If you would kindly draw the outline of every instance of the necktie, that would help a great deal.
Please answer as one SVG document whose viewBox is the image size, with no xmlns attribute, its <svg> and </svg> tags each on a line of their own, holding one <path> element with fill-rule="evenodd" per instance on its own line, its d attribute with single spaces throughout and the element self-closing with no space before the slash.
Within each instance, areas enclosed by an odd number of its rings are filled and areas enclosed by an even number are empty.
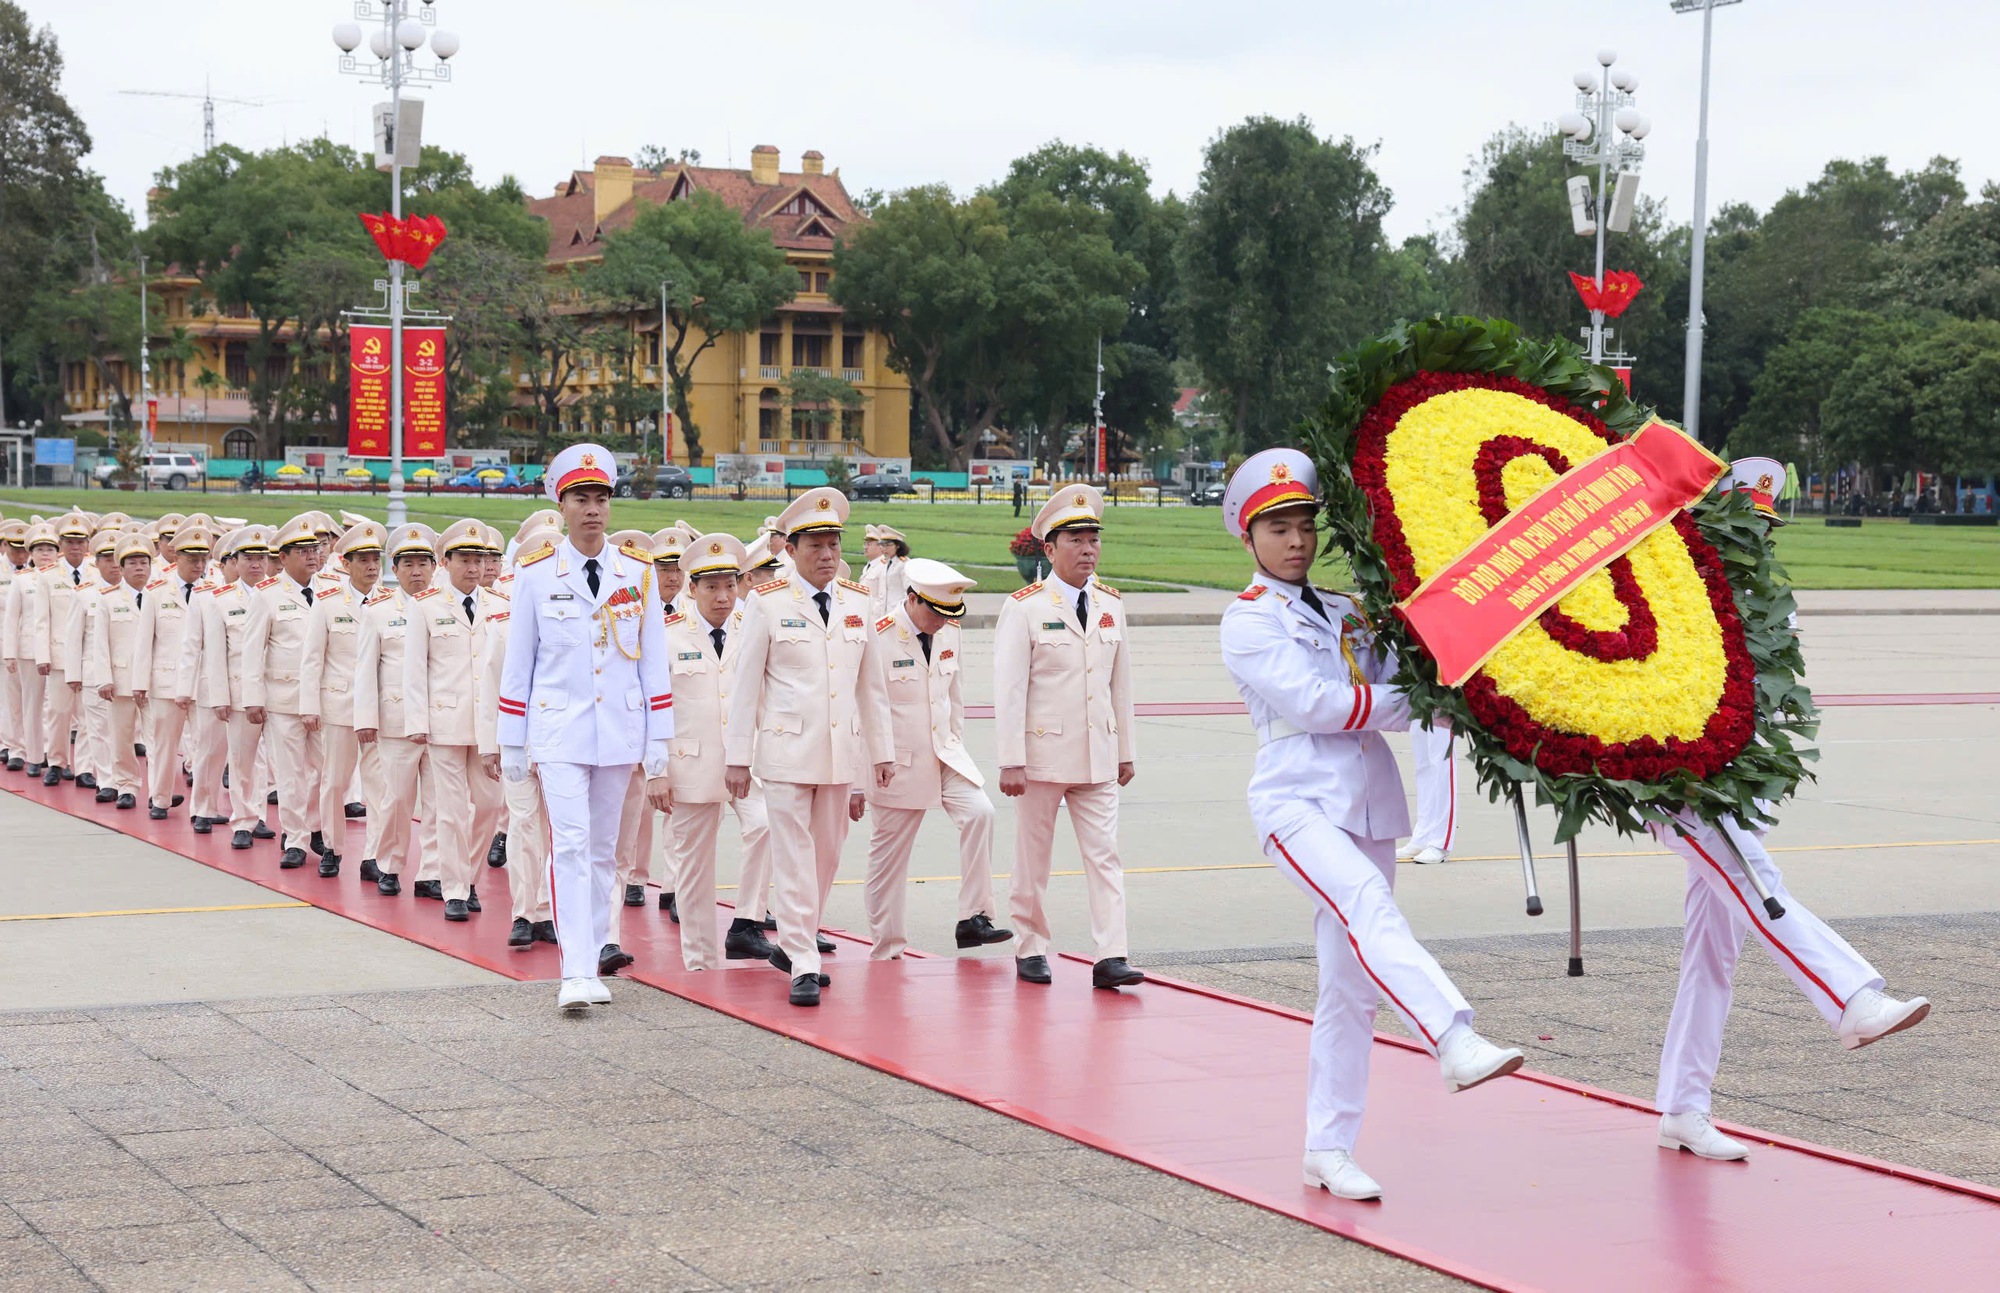
<svg viewBox="0 0 2000 1293">
<path fill-rule="evenodd" d="M 474 611 L 473 598 L 469 593 L 462 598 L 462 604 L 468 624 L 472 624 L 474 620 Z"/>
<path fill-rule="evenodd" d="M 813 599 L 818 606 L 823 624 L 830 624 L 830 594 L 823 590 L 813 594 Z"/>
<path fill-rule="evenodd" d="M 135 609 L 143 609 L 143 591 L 135 591 Z"/>
<path fill-rule="evenodd" d="M 592 597 L 598 596 L 600 585 L 598 561 L 594 558 L 585 560 L 586 581 Z"/>
<path fill-rule="evenodd" d="M 1087 632 L 1088 624 L 1088 596 L 1087 591 L 1079 591 L 1076 608 L 1079 627 Z"/>
<path fill-rule="evenodd" d="M 73 585 L 80 586 L 80 568 L 72 568 L 72 579 Z"/>
<path fill-rule="evenodd" d="M 1306 605 L 1318 614 L 1330 624 L 1331 620 L 1322 602 L 1313 588 L 1308 584 L 1302 586 L 1302 599 Z"/>
<path fill-rule="evenodd" d="M 725 641 L 725 630 L 719 626 L 711 629 L 709 635 L 713 644 L 718 661 L 723 654 Z"/>
<path fill-rule="evenodd" d="M 302 587 L 301 591 L 308 606 L 313 604 L 315 595 L 313 590 L 309 585 Z"/>
<path fill-rule="evenodd" d="M 922 650 L 927 662 L 932 659 L 932 634 L 919 632 L 917 636 Z"/>
<path fill-rule="evenodd" d="M 183 586 L 183 596 L 184 604 L 191 603 L 191 595 L 193 586 L 191 581 L 184 581 Z"/>
</svg>

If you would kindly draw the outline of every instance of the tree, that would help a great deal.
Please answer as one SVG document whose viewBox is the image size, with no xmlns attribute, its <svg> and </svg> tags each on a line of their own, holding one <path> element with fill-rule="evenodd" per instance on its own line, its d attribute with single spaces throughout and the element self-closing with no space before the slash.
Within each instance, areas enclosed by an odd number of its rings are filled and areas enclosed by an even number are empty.
<svg viewBox="0 0 2000 1293">
<path fill-rule="evenodd" d="M 1380 330 L 1386 247 L 1381 226 L 1392 199 L 1369 165 L 1373 150 L 1316 136 L 1310 121 L 1255 117 L 1218 135 L 1207 147 L 1200 186 L 1188 203 L 1187 228 L 1176 249 L 1179 330 L 1183 347 L 1232 406 L 1234 431 L 1245 449 L 1280 441 L 1323 393 L 1326 362 L 1346 346 Z"/>
<path fill-rule="evenodd" d="M 2000 322 L 1946 319 L 1928 327 L 1913 322 L 1875 332 L 1831 388 L 1824 415 L 1825 438 L 1832 454 L 1888 473 L 1892 481 L 1910 471 L 1982 478 L 2000 470 Z"/>
<path fill-rule="evenodd" d="M 846 413 L 858 411 L 867 403 L 867 397 L 852 384 L 841 377 L 807 368 L 793 368 L 780 386 L 783 406 L 820 430 L 810 439 L 845 442 Z"/>
<path fill-rule="evenodd" d="M 1893 256 L 1878 294 L 1884 299 L 1908 306 L 1938 310 L 1963 318 L 2000 319 L 2000 184 L 1988 183 L 1977 203 L 1950 203 L 1912 233 Z"/>
<path fill-rule="evenodd" d="M 682 165 L 700 165 L 702 158 L 700 150 L 687 148 L 672 149 L 656 144 L 648 144 L 640 147 L 635 155 L 635 164 L 638 168 L 658 172 L 674 169 Z"/>
<path fill-rule="evenodd" d="M 602 260 L 582 272 L 584 292 L 606 307 L 636 314 L 659 311 L 663 282 L 666 286 L 666 329 L 661 341 L 661 361 L 692 464 L 702 457 L 700 430 L 693 417 L 690 397 L 694 363 L 725 334 L 751 330 L 797 294 L 798 277 L 766 230 L 747 228 L 741 215 L 714 194 L 700 190 L 686 199 L 640 208 L 629 225 L 606 236 Z"/>
<path fill-rule="evenodd" d="M 1904 330 L 1874 312 L 1839 308 L 1817 308 L 1800 316 L 1783 342 L 1766 355 L 1754 381 L 1747 411 L 1731 432 L 1728 442 L 1730 456 L 1761 454 L 1786 460 L 1825 461 L 1824 426 L 1835 387 L 1861 355 L 1871 356 L 1867 362 L 1878 362 L 1900 342 Z"/>
</svg>

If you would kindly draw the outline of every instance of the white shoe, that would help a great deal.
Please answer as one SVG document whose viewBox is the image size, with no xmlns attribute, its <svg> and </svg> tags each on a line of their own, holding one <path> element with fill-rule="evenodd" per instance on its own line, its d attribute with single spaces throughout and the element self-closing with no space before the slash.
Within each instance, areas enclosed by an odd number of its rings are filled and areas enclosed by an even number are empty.
<svg viewBox="0 0 2000 1293">
<path fill-rule="evenodd" d="M 1708 1113 L 1689 1112 L 1662 1115 L 1658 1143 L 1661 1148 L 1688 1151 L 1701 1158 L 1719 1161 L 1742 1161 L 1749 1157 L 1747 1146 L 1716 1130 Z"/>
<path fill-rule="evenodd" d="M 1461 1022 L 1452 1026 L 1439 1041 L 1438 1052 L 1441 1075 L 1453 1091 L 1463 1091 L 1490 1080 L 1513 1073 L 1524 1063 L 1523 1053 L 1517 1049 L 1496 1047 Z"/>
<path fill-rule="evenodd" d="M 1448 855 L 1444 850 L 1434 847 L 1428 847 L 1417 851 L 1408 859 L 1417 865 L 1435 865 L 1445 863 L 1448 859 Z"/>
<path fill-rule="evenodd" d="M 1411 860 L 1420 849 L 1413 839 L 1399 846 L 1395 852 L 1396 859 L 1400 861 Z"/>
<path fill-rule="evenodd" d="M 1356 1165 L 1348 1151 L 1332 1149 L 1305 1153 L 1303 1163 L 1303 1182 L 1309 1188 L 1324 1188 L 1337 1197 L 1352 1200 L 1375 1200 L 1381 1197 L 1381 1186 Z"/>
<path fill-rule="evenodd" d="M 1923 1021 L 1930 1011 L 1930 1003 L 1923 996 L 1902 1001 L 1873 988 L 1860 990 L 1850 998 L 1836 1029 L 1842 1046 L 1851 1050 L 1866 1046 L 1889 1035 L 1910 1028 Z"/>
<path fill-rule="evenodd" d="M 611 1005 L 612 997 L 608 988 L 600 978 L 591 978 L 582 980 L 589 1004 L 596 1005 Z"/>
<path fill-rule="evenodd" d="M 565 1011 L 575 1012 L 586 1009 L 593 1001 L 593 984 L 601 991 L 601 985 L 594 979 L 575 978 L 563 980 L 558 999 L 559 1008 Z"/>
</svg>

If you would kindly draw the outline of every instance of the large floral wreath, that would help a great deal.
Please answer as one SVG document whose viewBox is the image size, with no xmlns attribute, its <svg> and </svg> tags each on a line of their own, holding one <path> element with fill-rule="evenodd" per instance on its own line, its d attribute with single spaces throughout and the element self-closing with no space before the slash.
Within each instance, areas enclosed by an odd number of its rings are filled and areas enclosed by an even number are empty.
<svg viewBox="0 0 2000 1293">
<path fill-rule="evenodd" d="M 1434 663 L 1395 611 L 1396 604 L 1558 476 L 1638 430 L 1649 418 L 1605 369 L 1585 364 L 1572 345 L 1529 342 L 1502 321 L 1434 318 L 1405 326 L 1336 360 L 1329 401 L 1308 428 L 1308 447 L 1319 462 L 1334 540 L 1348 554 L 1366 611 L 1403 662 L 1398 677 L 1420 719 L 1443 714 L 1466 739 L 1469 754 L 1490 794 L 1523 782 L 1559 811 L 1558 839 L 1568 839 L 1591 817 L 1629 832 L 1684 810 L 1711 821 L 1732 813 L 1750 823 L 1794 790 L 1815 752 L 1793 744 L 1816 731 L 1815 705 L 1799 677 L 1803 660 L 1789 623 L 1794 598 L 1768 546 L 1766 524 L 1739 494 L 1711 495 L 1659 527 L 1507 639 L 1458 689 L 1439 684 Z"/>
</svg>

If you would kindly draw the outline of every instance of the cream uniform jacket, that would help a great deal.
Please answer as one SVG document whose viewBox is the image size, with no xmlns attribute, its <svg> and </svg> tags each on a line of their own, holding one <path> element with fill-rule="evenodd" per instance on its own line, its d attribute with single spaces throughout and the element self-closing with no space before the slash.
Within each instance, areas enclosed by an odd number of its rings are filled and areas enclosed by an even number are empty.
<svg viewBox="0 0 2000 1293">
<path fill-rule="evenodd" d="M 67 622 L 63 625 L 61 639 L 54 664 L 72 681 L 82 682 L 86 658 L 90 653 L 96 622 L 93 612 L 97 605 L 98 597 L 109 587 L 93 566 L 84 570 L 81 584 L 76 586 L 76 594 L 70 599 Z"/>
<path fill-rule="evenodd" d="M 502 679 L 511 612 L 511 601 L 501 589 L 505 582 L 496 580 L 496 590 L 491 594 L 498 605 L 484 612 L 476 665 L 480 699 L 475 710 L 475 728 L 477 752 L 482 755 L 499 756 L 497 699 Z"/>
<path fill-rule="evenodd" d="M 671 615 L 666 621 L 666 638 L 674 670 L 676 722 L 668 772 L 675 800 L 691 803 L 726 803 L 730 799 L 723 784 L 726 769 L 725 738 L 729 722 L 729 708 L 736 688 L 746 614 L 741 601 L 724 620 L 724 649 L 720 659 L 716 656 L 708 622 L 697 612 Z"/>
<path fill-rule="evenodd" d="M 9 559 L 0 558 L 0 660 L 14 659 L 18 650 L 19 596 L 26 586 L 26 580 L 32 571 L 25 569 L 17 570 Z"/>
<path fill-rule="evenodd" d="M 494 695 L 480 692 L 478 666 L 492 613 L 508 611 L 509 600 L 476 585 L 472 591 L 473 619 L 467 621 L 461 593 L 447 581 L 434 585 L 412 600 L 404 646 L 404 717 L 407 736 L 425 735 L 432 743 L 449 746 L 478 746 L 478 710 L 496 704 Z"/>
<path fill-rule="evenodd" d="M 981 774 L 963 743 L 962 663 L 959 626 L 948 622 L 933 638 L 928 662 L 906 607 L 901 607 L 872 626 L 867 665 L 878 675 L 888 704 L 896 770 L 889 788 L 868 790 L 869 801 L 879 807 L 929 809 L 942 807 L 940 767 L 947 766 L 977 787 L 984 784 Z"/>
<path fill-rule="evenodd" d="M 811 589 L 796 573 L 752 589 L 741 633 L 743 648 L 724 741 L 728 766 L 750 766 L 754 775 L 768 783 L 868 786 L 870 765 L 893 760 L 885 702 L 877 677 L 862 668 L 869 632 L 867 588 L 839 579 L 829 583 L 829 616 L 823 624 Z"/>
<path fill-rule="evenodd" d="M 202 660 L 205 653 L 207 621 L 205 604 L 217 585 L 206 575 L 195 587 L 187 605 L 177 677 L 172 695 L 177 700 L 205 706 L 202 696 L 203 679 Z"/>
<path fill-rule="evenodd" d="M 1407 729 L 1411 717 L 1402 691 L 1384 684 L 1395 674 L 1395 661 L 1381 653 L 1357 606 L 1349 598 L 1326 591 L 1319 594 L 1332 622 L 1316 614 L 1299 599 L 1299 587 L 1260 577 L 1225 610 L 1221 631 L 1223 655 L 1261 741 L 1247 797 L 1259 838 L 1288 834 L 1301 815 L 1319 815 L 1358 838 L 1394 839 L 1410 832 L 1401 776 L 1382 731 Z"/>
<path fill-rule="evenodd" d="M 136 644 L 140 629 L 141 602 L 129 584 L 122 583 L 101 589 L 95 603 L 87 611 L 93 622 L 87 635 L 88 653 L 83 663 L 82 680 L 87 691 L 110 683 L 116 697 L 129 697 L 136 687 L 143 689 L 134 665 Z"/>
<path fill-rule="evenodd" d="M 406 735 L 405 677 L 404 664 L 406 641 L 413 598 L 397 589 L 375 594 L 363 604 L 353 687 L 353 726 L 358 730 L 375 730 L 385 737 L 401 738 Z"/>
<path fill-rule="evenodd" d="M 283 573 L 260 583 L 245 596 L 249 606 L 244 651 L 243 704 L 294 716 L 304 712 L 301 703 L 303 654 L 311 608 L 300 585 Z"/>
<path fill-rule="evenodd" d="M 187 631 L 196 616 L 192 603 L 202 590 L 198 581 L 192 590 L 185 592 L 177 572 L 169 566 L 165 575 L 148 582 L 140 611 L 133 658 L 134 688 L 146 690 L 149 700 L 173 701 L 181 698 L 180 669 Z"/>
<path fill-rule="evenodd" d="M 27 589 L 20 622 L 21 644 L 18 657 L 25 662 L 61 669 L 61 647 L 72 605 L 81 581 L 72 579 L 72 566 L 59 557 L 51 567 L 38 573 Z M 96 580 L 93 569 L 83 576 L 88 580 Z"/>
<path fill-rule="evenodd" d="M 301 657 L 299 713 L 339 726 L 354 727 L 354 694 L 364 597 L 345 579 L 317 594 L 307 621 Z"/>
<path fill-rule="evenodd" d="M 1093 578 L 1087 591 L 1088 628 L 1079 627 L 1073 594 L 1066 596 L 1047 582 L 1030 583 L 1003 604 L 997 620 L 994 653 L 996 738 L 999 767 L 1023 767 L 1029 780 L 1068 784 L 1098 784 L 1116 780 L 1119 763 L 1135 761 L 1129 655 L 1121 595 Z"/>
<path fill-rule="evenodd" d="M 207 593 L 196 598 L 203 620 L 199 647 L 198 676 L 195 695 L 196 703 L 206 708 L 239 707 L 245 706 L 245 649 L 249 625 L 249 590 L 240 582 L 213 585 Z"/>
</svg>

